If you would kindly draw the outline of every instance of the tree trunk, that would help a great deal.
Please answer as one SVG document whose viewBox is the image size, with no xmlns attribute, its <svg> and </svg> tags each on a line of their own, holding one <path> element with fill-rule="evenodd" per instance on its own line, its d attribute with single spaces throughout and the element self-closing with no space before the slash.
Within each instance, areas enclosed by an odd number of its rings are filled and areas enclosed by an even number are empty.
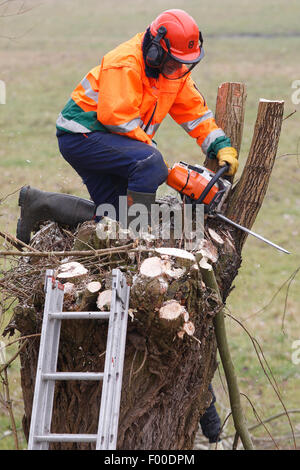
<svg viewBox="0 0 300 470">
<path fill-rule="evenodd" d="M 184 250 L 172 251 L 175 256 L 160 254 L 159 250 L 150 257 L 148 250 L 131 254 L 119 254 L 118 265 L 127 264 L 126 275 L 131 286 L 129 318 L 123 379 L 123 389 L 119 422 L 118 449 L 192 449 L 200 418 L 209 404 L 211 398 L 208 388 L 216 368 L 216 344 L 213 326 L 213 318 L 219 307 L 217 298 L 204 287 L 198 266 L 190 259 L 182 259 Z M 81 371 L 98 372 L 104 370 L 107 322 L 101 321 L 67 320 L 62 323 L 57 371 Z M 96 433 L 101 392 L 101 386 L 92 382 L 57 382 L 55 394 L 52 433 Z M 63 310 L 81 311 L 83 302 L 85 309 L 105 309 L 105 302 L 101 303 L 110 287 L 110 269 L 100 271 L 96 262 L 89 273 L 89 277 L 80 275 L 69 282 Z M 25 406 L 24 429 L 28 436 L 39 344 L 38 338 L 32 340 L 21 354 L 21 379 Z M 20 306 L 15 309 L 14 324 L 23 335 L 40 331 L 44 299 L 42 282 L 35 286 L 35 295 L 31 309 L 26 310 Z M 101 291 L 98 298 L 86 294 L 91 278 L 101 282 Z M 94 448 L 91 444 L 54 444 L 51 449 L 85 449 Z M 33 267 L 43 269 L 44 261 L 42 257 Z M 23 272 L 28 270 L 28 262 L 22 259 L 21 263 Z M 95 227 L 90 225 L 89 229 L 93 239 Z M 66 276 L 70 271 L 62 269 Z M 88 262 L 80 261 L 88 267 Z"/>
<path fill-rule="evenodd" d="M 212 320 L 222 306 L 219 295 L 205 283 L 199 264 L 214 271 L 221 299 L 226 300 L 241 262 L 241 249 L 245 239 L 243 233 L 210 217 L 206 222 L 205 242 L 202 250 L 193 255 L 174 250 L 169 251 L 157 249 L 157 243 L 146 241 L 135 242 L 132 249 L 130 234 L 127 239 L 109 241 L 97 238 L 97 231 L 93 223 L 84 223 L 75 234 L 75 241 L 55 224 L 43 229 L 40 237 L 36 235 L 31 247 L 44 251 L 53 251 L 52 242 L 56 243 L 55 249 L 63 251 L 72 247 L 77 250 L 98 249 L 114 246 L 116 250 L 100 257 L 100 253 L 71 257 L 65 261 L 77 261 L 84 265 L 89 273 L 69 282 L 63 310 L 80 311 L 83 301 L 85 309 L 97 310 L 101 300 L 92 293 L 87 295 L 87 285 L 91 282 L 101 282 L 100 293 L 110 290 L 111 268 L 118 266 L 124 271 L 131 286 L 129 317 L 117 449 L 181 450 L 192 449 L 200 418 L 212 400 L 208 388 L 216 368 L 216 339 Z M 283 102 L 260 102 L 252 146 L 242 177 L 229 199 L 226 212 L 238 221 L 251 226 L 263 201 L 275 157 L 283 111 Z M 107 323 L 99 321 L 71 320 L 62 322 L 62 327 L 57 371 L 104 371 Z M 55 394 L 52 433 L 96 433 L 101 392 L 101 386 L 87 382 L 57 382 Z M 40 258 L 33 256 L 21 260 L 14 273 L 17 279 L 22 275 L 22 290 L 18 293 L 19 303 L 7 332 L 16 328 L 24 335 L 40 332 L 44 301 L 43 278 L 46 268 L 60 268 L 59 257 Z M 27 347 L 21 352 L 21 377 L 25 408 L 24 429 L 28 437 L 39 344 L 39 338 L 28 340 Z M 91 449 L 91 444 L 54 444 L 53 449 Z M 172 198 L 165 198 L 169 204 Z M 161 239 L 158 245 L 164 247 Z"/>
<path fill-rule="evenodd" d="M 276 156 L 281 129 L 284 106 L 284 101 L 270 101 L 261 99 L 259 103 L 258 112 L 251 146 L 248 158 L 242 175 L 238 183 L 232 192 L 228 202 L 226 215 L 236 222 L 250 229 L 256 218 L 267 190 L 268 185 Z M 236 240 L 239 239 L 240 247 L 244 242 L 247 235 L 239 230 Z"/>
</svg>

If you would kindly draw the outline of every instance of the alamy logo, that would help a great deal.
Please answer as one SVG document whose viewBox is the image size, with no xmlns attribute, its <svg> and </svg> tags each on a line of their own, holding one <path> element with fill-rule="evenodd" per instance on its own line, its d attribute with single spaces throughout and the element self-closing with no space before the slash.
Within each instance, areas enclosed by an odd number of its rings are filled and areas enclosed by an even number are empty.
<svg viewBox="0 0 300 470">
<path fill-rule="evenodd" d="M 296 89 L 292 94 L 291 99 L 293 104 L 296 105 L 300 104 L 300 80 L 294 80 L 292 83 L 291 87 L 294 89 Z"/>
<path fill-rule="evenodd" d="M 125 229 L 118 232 L 112 230 L 109 234 L 104 230 L 102 234 L 101 223 L 97 232 L 98 238 L 108 238 L 113 239 L 118 238 L 122 239 L 127 237 L 127 233 L 126 229 L 128 228 L 135 238 L 143 237 L 147 238 L 150 232 L 151 239 L 178 240 L 183 240 L 187 249 L 196 249 L 200 246 L 204 236 L 204 206 L 201 204 L 194 206 L 191 204 L 184 204 L 183 209 L 180 203 L 174 207 L 170 207 L 165 205 L 152 204 L 151 209 L 142 204 L 136 203 L 128 207 L 127 196 L 119 196 L 118 219 L 121 225 Z M 115 207 L 108 203 L 97 206 L 96 216 L 101 220 L 104 216 L 117 221 L 117 216 Z"/>
<path fill-rule="evenodd" d="M 4 342 L 2 341 L 0 341 L 0 365 L 4 365 L 6 362 L 6 346 Z"/>
<path fill-rule="evenodd" d="M 296 365 L 300 364 L 300 340 L 294 340 L 292 344 L 292 349 L 296 350 L 291 354 L 292 363 Z"/>
<path fill-rule="evenodd" d="M 0 80 L 0 104 L 6 104 L 6 86 L 4 81 Z"/>
</svg>

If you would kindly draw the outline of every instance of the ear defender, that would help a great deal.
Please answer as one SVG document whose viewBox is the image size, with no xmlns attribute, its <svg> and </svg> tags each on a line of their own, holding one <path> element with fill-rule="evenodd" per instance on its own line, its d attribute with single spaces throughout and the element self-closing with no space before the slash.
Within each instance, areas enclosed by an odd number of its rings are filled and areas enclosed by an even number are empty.
<svg viewBox="0 0 300 470">
<path fill-rule="evenodd" d="M 158 30 L 156 35 L 151 42 L 146 55 L 146 62 L 148 66 L 153 67 L 159 67 L 161 64 L 164 57 L 165 52 L 161 45 L 160 46 L 160 42 L 164 37 L 167 33 L 167 29 L 163 26 L 160 26 Z"/>
</svg>

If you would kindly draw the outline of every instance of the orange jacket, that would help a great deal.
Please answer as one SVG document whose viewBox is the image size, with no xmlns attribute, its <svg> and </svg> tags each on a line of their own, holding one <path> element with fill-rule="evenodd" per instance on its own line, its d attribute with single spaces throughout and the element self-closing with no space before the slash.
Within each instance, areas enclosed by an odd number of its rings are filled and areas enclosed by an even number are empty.
<svg viewBox="0 0 300 470">
<path fill-rule="evenodd" d="M 160 74 L 158 79 L 146 77 L 142 48 L 142 44 L 144 33 L 139 33 L 130 40 L 122 44 L 104 56 L 100 66 L 93 68 L 73 91 L 70 101 L 61 113 L 57 123 L 57 127 L 68 132 L 90 132 L 94 130 L 100 130 L 120 134 L 150 144 L 160 124 L 168 113 L 192 137 L 196 139 L 198 144 L 206 154 L 209 147 L 219 137 L 226 137 L 223 131 L 217 126 L 212 113 L 208 108 L 204 99 L 197 89 L 195 84 L 190 75 L 177 80 L 168 80 Z M 144 130 L 151 118 L 151 122 L 146 131 Z"/>
</svg>

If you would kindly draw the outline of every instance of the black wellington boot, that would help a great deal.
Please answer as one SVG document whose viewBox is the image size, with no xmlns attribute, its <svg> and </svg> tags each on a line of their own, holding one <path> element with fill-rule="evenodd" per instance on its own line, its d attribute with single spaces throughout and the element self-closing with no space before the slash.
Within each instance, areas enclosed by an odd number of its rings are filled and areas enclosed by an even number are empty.
<svg viewBox="0 0 300 470">
<path fill-rule="evenodd" d="M 95 204 L 91 201 L 71 195 L 58 193 L 47 192 L 36 189 L 29 186 L 23 186 L 20 191 L 18 204 L 21 208 L 21 214 L 17 224 L 17 238 L 27 244 L 30 242 L 30 235 L 36 223 L 48 220 L 67 225 L 74 226 L 85 221 L 92 220 L 95 213 Z"/>
<path fill-rule="evenodd" d="M 151 226 L 151 206 L 155 204 L 156 193 L 148 193 L 136 192 L 131 190 L 127 190 L 127 199 L 128 209 L 127 222 L 128 226 L 137 216 L 136 214 L 131 214 L 130 208 L 135 204 L 140 204 L 141 210 L 140 214 L 142 217 L 141 221 L 145 221 L 141 225 L 139 229 L 140 232 L 147 231 L 149 226 Z"/>
</svg>

